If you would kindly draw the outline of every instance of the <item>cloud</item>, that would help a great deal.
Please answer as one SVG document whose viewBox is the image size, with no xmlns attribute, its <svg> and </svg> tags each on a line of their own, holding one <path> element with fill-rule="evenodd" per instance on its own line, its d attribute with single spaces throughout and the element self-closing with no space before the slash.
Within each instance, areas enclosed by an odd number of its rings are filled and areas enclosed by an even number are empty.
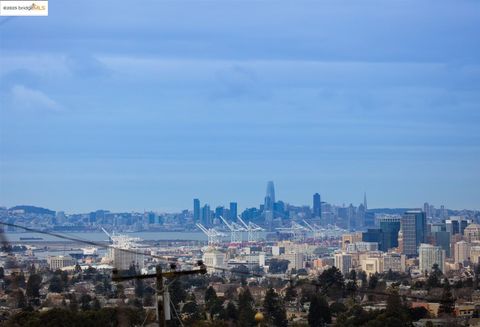
<svg viewBox="0 0 480 327">
<path fill-rule="evenodd" d="M 22 85 L 14 85 L 11 90 L 12 102 L 13 107 L 23 110 L 43 111 L 58 112 L 63 110 L 62 106 L 43 92 L 38 90 L 32 89 Z"/>
<path fill-rule="evenodd" d="M 218 84 L 212 96 L 214 99 L 223 98 L 234 98 L 238 99 L 242 98 L 249 99 L 265 100 L 268 96 L 267 93 L 266 86 L 262 85 L 261 84 L 253 69 L 238 65 L 233 65 L 227 69 L 223 69 L 217 72 L 217 78 Z"/>
</svg>

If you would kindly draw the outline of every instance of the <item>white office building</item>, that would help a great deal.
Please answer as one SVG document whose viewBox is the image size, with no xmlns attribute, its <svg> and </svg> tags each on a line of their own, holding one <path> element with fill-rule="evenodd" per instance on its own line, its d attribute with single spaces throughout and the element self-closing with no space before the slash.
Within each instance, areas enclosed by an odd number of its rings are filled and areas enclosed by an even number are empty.
<svg viewBox="0 0 480 327">
<path fill-rule="evenodd" d="M 419 249 L 419 268 L 421 272 L 426 272 L 424 271 L 430 272 L 434 264 L 437 264 L 440 270 L 444 272 L 445 255 L 445 251 L 439 246 L 434 246 L 429 244 L 421 243 Z"/>
<path fill-rule="evenodd" d="M 221 251 L 214 248 L 209 248 L 204 252 L 202 260 L 206 266 L 209 273 L 214 273 L 216 272 L 221 273 L 222 269 L 226 267 L 226 257 L 225 253 Z M 220 269 L 215 269 L 218 268 Z"/>
<path fill-rule="evenodd" d="M 339 269 L 342 273 L 342 274 L 346 274 L 349 273 L 352 267 L 352 256 L 349 254 L 344 253 L 340 252 L 341 253 L 335 253 L 334 257 L 335 263 L 334 262 L 335 267 Z"/>
<path fill-rule="evenodd" d="M 454 248 L 454 257 L 455 263 L 459 263 L 464 264 L 464 262 L 469 260 L 470 256 L 470 245 L 468 242 L 464 241 L 460 241 L 455 243 Z"/>
<path fill-rule="evenodd" d="M 55 271 L 55 270 L 70 266 L 74 266 L 77 263 L 75 259 L 70 256 L 65 256 L 61 255 L 59 256 L 50 256 L 47 258 L 47 262 L 51 270 Z"/>
</svg>

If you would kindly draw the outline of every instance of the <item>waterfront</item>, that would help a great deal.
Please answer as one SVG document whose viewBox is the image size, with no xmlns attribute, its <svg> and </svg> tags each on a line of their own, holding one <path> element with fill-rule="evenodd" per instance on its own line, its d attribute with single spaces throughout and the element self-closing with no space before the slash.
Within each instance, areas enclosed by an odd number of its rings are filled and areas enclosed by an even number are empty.
<svg viewBox="0 0 480 327">
<path fill-rule="evenodd" d="M 133 237 L 138 237 L 143 240 L 148 241 L 182 241 L 207 241 L 206 235 L 200 232 L 135 232 L 131 233 L 121 233 Z M 13 242 L 22 242 L 29 243 L 33 242 L 37 243 L 42 242 L 72 242 L 54 236 L 41 233 L 25 232 L 6 232 L 5 234 L 8 241 Z M 61 235 L 67 237 L 89 241 L 94 242 L 107 242 L 108 238 L 106 234 L 102 232 L 77 232 L 67 233 L 53 232 L 53 234 Z"/>
</svg>

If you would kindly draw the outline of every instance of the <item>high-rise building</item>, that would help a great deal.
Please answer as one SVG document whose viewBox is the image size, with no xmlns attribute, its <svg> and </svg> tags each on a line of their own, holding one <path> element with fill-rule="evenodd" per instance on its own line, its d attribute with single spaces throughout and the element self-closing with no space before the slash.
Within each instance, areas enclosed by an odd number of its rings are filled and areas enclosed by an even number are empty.
<svg viewBox="0 0 480 327">
<path fill-rule="evenodd" d="M 432 216 L 430 210 L 430 206 L 428 202 L 425 202 L 424 205 L 424 211 L 426 215 L 427 218 L 432 218 Z"/>
<path fill-rule="evenodd" d="M 298 270 L 304 268 L 304 253 L 295 251 L 293 252 L 287 253 L 283 255 L 284 258 L 289 261 L 288 268 L 290 270 L 294 269 Z"/>
<path fill-rule="evenodd" d="M 334 264 L 336 268 L 340 270 L 341 273 L 345 275 L 345 274 L 349 273 L 352 267 L 352 257 L 350 254 L 342 253 L 335 253 L 334 256 Z"/>
<path fill-rule="evenodd" d="M 480 242 L 480 225 L 478 224 L 471 224 L 467 226 L 464 231 L 464 239 L 468 242 L 470 243 L 475 242 Z"/>
<path fill-rule="evenodd" d="M 215 218 L 220 218 L 220 216 L 224 217 L 224 212 L 225 210 L 223 206 L 218 206 L 217 208 L 216 206 L 215 213 Z"/>
<path fill-rule="evenodd" d="M 458 234 L 462 234 L 463 235 L 465 229 L 471 222 L 471 220 L 461 216 L 451 216 L 450 218 L 445 220 L 446 231 L 450 233 L 451 236 Z"/>
<path fill-rule="evenodd" d="M 265 222 L 268 229 L 269 230 L 271 230 L 273 226 L 272 227 L 274 215 L 275 193 L 273 181 L 269 181 L 267 184 L 266 194 L 264 204 Z"/>
<path fill-rule="evenodd" d="M 364 203 L 363 201 L 364 210 L 366 211 L 368 210 L 367 203 L 367 199 L 366 192 L 364 192 Z"/>
<path fill-rule="evenodd" d="M 200 200 L 198 199 L 194 199 L 193 202 L 193 218 L 195 223 L 199 222 L 200 220 L 200 214 L 201 216 L 200 207 Z"/>
<path fill-rule="evenodd" d="M 365 226 L 365 221 L 366 211 L 364 205 L 365 204 L 360 204 L 358 207 L 356 214 L 356 226 L 358 227 Z"/>
<path fill-rule="evenodd" d="M 436 231 L 432 233 L 434 245 L 439 246 L 444 250 L 447 257 L 450 257 L 451 253 L 450 252 L 451 245 L 450 247 L 450 233 L 445 231 Z"/>
<path fill-rule="evenodd" d="M 375 213 L 367 210 L 365 213 L 364 218 L 364 223 L 365 227 L 371 227 L 375 226 Z"/>
<path fill-rule="evenodd" d="M 435 246 L 428 244 L 422 243 L 419 247 L 419 267 L 420 271 L 425 272 L 423 271 L 431 272 L 433 265 L 437 264 L 439 269 L 443 272 L 444 271 L 445 255 L 445 251 L 439 246 Z"/>
<path fill-rule="evenodd" d="M 389 272 L 387 271 L 391 270 L 394 272 L 405 272 L 406 266 L 405 257 L 406 256 L 401 254 L 395 253 L 386 253 L 383 256 L 384 265 L 383 263 L 384 271 L 385 272 Z"/>
<path fill-rule="evenodd" d="M 321 197 L 319 193 L 315 193 L 313 196 L 313 217 L 317 218 L 321 218 Z"/>
<path fill-rule="evenodd" d="M 367 232 L 363 232 L 362 235 L 362 241 L 365 242 L 374 242 L 378 244 L 378 249 L 381 251 L 385 251 L 383 245 L 383 234 L 381 229 L 368 229 Z"/>
<path fill-rule="evenodd" d="M 238 213 L 237 206 L 237 202 L 230 202 L 229 209 L 229 217 L 232 221 L 236 221 L 237 219 Z"/>
<path fill-rule="evenodd" d="M 419 210 L 409 210 L 402 216 L 401 221 L 401 227 L 403 234 L 403 254 L 410 256 L 415 256 L 417 253 L 418 246 L 426 241 L 426 220 L 425 213 Z"/>
<path fill-rule="evenodd" d="M 273 181 L 269 181 L 267 184 L 266 194 L 265 199 L 265 209 L 267 210 L 271 210 L 273 209 L 273 205 L 275 202 L 275 194 L 274 185 Z"/>
<path fill-rule="evenodd" d="M 478 245 L 474 245 L 470 246 L 470 261 L 475 265 L 476 265 L 480 264 L 480 246 Z"/>
<path fill-rule="evenodd" d="M 208 204 L 206 204 L 202 207 L 201 216 L 201 222 L 204 226 L 209 227 L 212 225 L 212 217 L 210 207 Z"/>
<path fill-rule="evenodd" d="M 357 226 L 356 221 L 357 216 L 356 215 L 356 208 L 352 205 L 354 204 L 350 204 L 348 208 L 347 214 L 348 224 L 348 229 L 351 231 L 356 230 Z"/>
<path fill-rule="evenodd" d="M 401 221 L 399 217 L 382 217 L 380 220 L 380 228 L 382 232 L 383 236 L 381 248 L 379 248 L 383 251 L 387 251 L 389 249 L 398 247 L 398 235 L 400 228 Z"/>
<path fill-rule="evenodd" d="M 454 259 L 455 263 L 460 263 L 463 265 L 465 261 L 468 261 L 470 256 L 470 245 L 468 242 L 461 240 L 463 241 L 456 242 L 454 246 Z"/>
<path fill-rule="evenodd" d="M 448 212 L 444 205 L 441 205 L 440 214 L 440 218 L 443 220 L 447 218 L 448 214 Z"/>
<path fill-rule="evenodd" d="M 356 243 L 357 242 L 361 242 L 363 237 L 363 233 L 361 232 L 357 232 L 355 233 L 343 234 L 342 237 L 342 250 L 346 250 L 347 246 L 350 244 Z"/>
</svg>

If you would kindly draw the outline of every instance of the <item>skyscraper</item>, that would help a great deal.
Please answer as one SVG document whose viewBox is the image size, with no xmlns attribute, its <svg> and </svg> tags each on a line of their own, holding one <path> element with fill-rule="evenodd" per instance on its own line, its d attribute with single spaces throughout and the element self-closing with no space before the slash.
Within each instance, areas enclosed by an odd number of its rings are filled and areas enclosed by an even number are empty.
<svg viewBox="0 0 480 327">
<path fill-rule="evenodd" d="M 428 202 L 425 202 L 424 205 L 424 211 L 426 215 L 427 218 L 432 218 L 432 216 L 430 210 L 430 206 Z"/>
<path fill-rule="evenodd" d="M 237 219 L 238 214 L 237 207 L 237 202 L 230 202 L 229 213 L 229 217 L 232 221 L 236 221 Z"/>
<path fill-rule="evenodd" d="M 274 214 L 275 193 L 274 189 L 274 185 L 273 181 L 269 181 L 267 184 L 266 194 L 265 198 L 264 207 L 265 219 L 265 223 L 269 231 L 272 229 Z"/>
<path fill-rule="evenodd" d="M 195 223 L 199 222 L 200 220 L 200 200 L 198 199 L 194 199 L 193 202 L 193 219 Z"/>
<path fill-rule="evenodd" d="M 315 193 L 313 196 L 313 214 L 314 218 L 321 218 L 321 198 L 319 193 Z"/>
<path fill-rule="evenodd" d="M 209 227 L 212 225 L 212 217 L 210 207 L 208 204 L 205 204 L 202 209 L 201 216 L 201 222 L 204 226 Z"/>
<path fill-rule="evenodd" d="M 268 210 L 273 210 L 273 206 L 275 202 L 275 194 L 274 185 L 273 181 L 269 181 L 267 184 L 266 194 L 265 199 L 265 209 Z"/>
<path fill-rule="evenodd" d="M 435 246 L 428 244 L 422 243 L 419 248 L 419 268 L 421 272 L 425 271 L 430 272 L 432 269 L 433 265 L 437 264 L 439 269 L 443 272 L 444 271 L 445 255 L 445 251 L 439 246 Z"/>
<path fill-rule="evenodd" d="M 368 211 L 367 204 L 367 199 L 366 192 L 364 192 L 364 201 L 363 203 L 365 212 L 367 209 Z"/>
<path fill-rule="evenodd" d="M 472 221 L 468 219 L 461 216 L 453 216 L 449 219 L 445 220 L 446 227 L 446 231 L 449 232 L 451 236 L 458 234 L 462 234 L 463 235 L 465 229 L 471 222 Z"/>
<path fill-rule="evenodd" d="M 217 206 L 215 210 L 215 218 L 220 218 L 220 216 L 224 217 L 224 212 L 225 210 L 223 206 Z"/>
<path fill-rule="evenodd" d="M 409 210 L 402 216 L 401 221 L 401 227 L 403 234 L 403 253 L 409 256 L 415 256 L 417 253 L 418 246 L 426 241 L 426 221 L 425 212 L 418 210 Z"/>
<path fill-rule="evenodd" d="M 470 245 L 468 242 L 461 240 L 463 241 L 456 242 L 454 246 L 454 257 L 455 263 L 460 263 L 463 265 L 465 261 L 468 261 L 470 256 Z"/>
<path fill-rule="evenodd" d="M 392 248 L 398 247 L 398 236 L 400 228 L 400 218 L 394 217 L 382 217 L 380 220 L 380 228 L 383 234 L 382 245 L 381 251 L 386 251 Z"/>
</svg>

